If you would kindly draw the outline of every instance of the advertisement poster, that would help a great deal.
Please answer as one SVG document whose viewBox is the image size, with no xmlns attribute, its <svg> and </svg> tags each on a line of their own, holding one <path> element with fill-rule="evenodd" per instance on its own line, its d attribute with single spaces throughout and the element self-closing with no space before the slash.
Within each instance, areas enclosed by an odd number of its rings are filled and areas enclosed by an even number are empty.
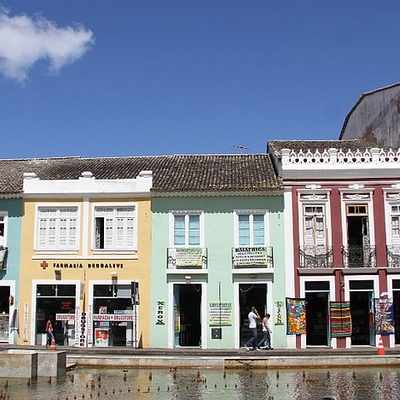
<svg viewBox="0 0 400 400">
<path fill-rule="evenodd" d="M 109 330 L 107 329 L 95 329 L 95 343 L 96 347 L 107 347 L 109 343 Z"/>
</svg>

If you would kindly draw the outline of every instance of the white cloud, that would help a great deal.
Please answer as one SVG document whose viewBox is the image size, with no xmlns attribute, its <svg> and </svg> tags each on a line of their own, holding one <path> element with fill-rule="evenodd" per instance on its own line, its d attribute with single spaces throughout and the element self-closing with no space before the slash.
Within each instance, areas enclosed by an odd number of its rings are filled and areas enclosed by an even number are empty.
<svg viewBox="0 0 400 400">
<path fill-rule="evenodd" d="M 49 63 L 49 72 L 56 73 L 65 65 L 70 64 L 82 57 L 90 48 L 94 44 L 93 33 L 80 25 L 63 27 L 57 27 L 55 23 L 39 16 L 31 17 L 24 15 L 10 16 L 6 10 L 0 8 L 0 73 L 6 77 L 22 83 L 28 79 L 28 73 L 35 63 L 41 60 L 47 60 Z"/>
</svg>

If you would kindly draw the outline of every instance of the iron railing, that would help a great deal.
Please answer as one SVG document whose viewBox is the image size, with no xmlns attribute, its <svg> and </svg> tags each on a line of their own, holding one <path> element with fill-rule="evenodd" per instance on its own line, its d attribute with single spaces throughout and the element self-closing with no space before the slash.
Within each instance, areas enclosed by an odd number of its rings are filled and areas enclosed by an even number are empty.
<svg viewBox="0 0 400 400">
<path fill-rule="evenodd" d="M 375 246 L 351 245 L 349 246 L 342 246 L 343 267 L 347 268 L 376 268 L 376 250 Z"/>
<path fill-rule="evenodd" d="M 400 246 L 398 245 L 388 245 L 386 246 L 387 266 L 390 268 L 399 268 L 400 266 Z"/>
<path fill-rule="evenodd" d="M 300 268 L 333 268 L 333 249 L 319 246 L 308 246 L 306 247 L 300 247 L 299 254 L 300 252 Z"/>
</svg>

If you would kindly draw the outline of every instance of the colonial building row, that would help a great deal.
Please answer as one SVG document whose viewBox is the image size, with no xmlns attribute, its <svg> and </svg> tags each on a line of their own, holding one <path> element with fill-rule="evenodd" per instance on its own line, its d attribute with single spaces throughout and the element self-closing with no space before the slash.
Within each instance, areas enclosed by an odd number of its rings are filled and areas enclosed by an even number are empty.
<svg viewBox="0 0 400 400">
<path fill-rule="evenodd" d="M 360 140 L 344 141 L 270 141 L 265 154 L 231 155 L 185 155 L 144 157 L 90 158 L 62 158 L 0 160 L 0 343 L 43 345 L 45 341 L 45 321 L 50 316 L 54 317 L 56 340 L 59 346 L 90 346 L 240 348 L 248 339 L 247 315 L 253 304 L 262 313 L 270 312 L 274 348 L 287 348 L 314 346 L 349 347 L 357 345 L 377 346 L 378 335 L 384 335 L 385 346 L 400 344 L 400 153 L 396 150 L 380 148 Z"/>
</svg>

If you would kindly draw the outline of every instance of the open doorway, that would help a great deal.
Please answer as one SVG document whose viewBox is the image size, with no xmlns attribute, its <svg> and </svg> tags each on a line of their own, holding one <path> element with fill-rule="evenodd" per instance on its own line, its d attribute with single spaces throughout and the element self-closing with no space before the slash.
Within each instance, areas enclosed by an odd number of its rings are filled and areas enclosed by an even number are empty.
<svg viewBox="0 0 400 400">
<path fill-rule="evenodd" d="M 240 318 L 240 347 L 244 346 L 250 337 L 250 331 L 248 325 L 249 325 L 248 316 L 252 306 L 255 306 L 259 313 L 261 318 L 265 315 L 266 312 L 272 313 L 270 312 L 272 311 L 267 309 L 267 284 L 239 284 L 239 296 Z"/>
<path fill-rule="evenodd" d="M 370 267 L 370 243 L 368 219 L 367 205 L 347 205 L 347 226 L 348 248 L 348 267 Z"/>
<path fill-rule="evenodd" d="M 330 292 L 330 286 L 329 281 L 323 280 L 321 277 L 321 280 L 313 280 L 305 282 L 306 315 L 306 344 L 310 346 L 327 346 L 330 341 L 330 332 L 329 313 L 328 308 Z"/>
<path fill-rule="evenodd" d="M 200 284 L 194 284 L 174 284 L 174 291 L 175 317 L 175 346 L 180 346 L 197 347 L 201 346 L 201 306 L 202 288 Z"/>
<path fill-rule="evenodd" d="M 372 346 L 375 345 L 374 334 L 374 317 L 372 305 L 372 292 L 366 291 L 358 291 L 356 292 L 350 292 L 350 302 L 352 325 L 352 334 L 351 339 L 352 345 L 368 345 Z"/>
</svg>

